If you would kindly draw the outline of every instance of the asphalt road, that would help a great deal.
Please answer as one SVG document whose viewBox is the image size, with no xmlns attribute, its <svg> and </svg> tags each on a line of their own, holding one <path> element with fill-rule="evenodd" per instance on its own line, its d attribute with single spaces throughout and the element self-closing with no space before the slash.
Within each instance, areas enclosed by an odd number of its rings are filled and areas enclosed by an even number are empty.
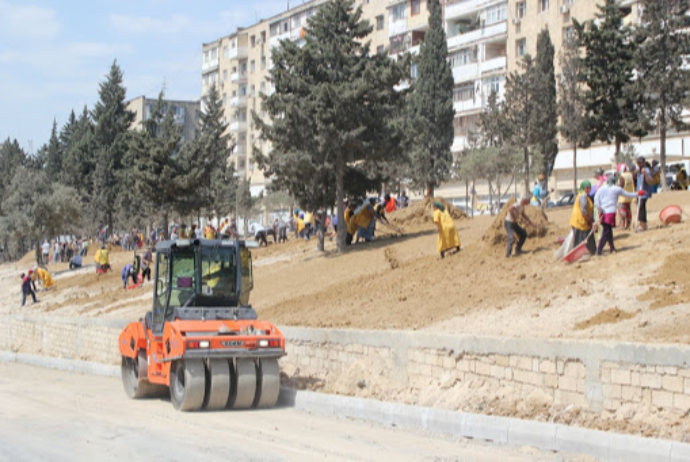
<svg viewBox="0 0 690 462">
<path fill-rule="evenodd" d="M 512 448 L 475 441 L 400 430 L 360 421 L 319 416 L 288 408 L 277 408 L 269 410 L 184 413 L 175 411 L 169 401 L 160 399 L 137 401 L 126 399 L 119 379 L 84 375 L 11 363 L 0 363 L 0 461 L 173 461 L 284 460 L 307 461 L 311 460 L 376 461 L 430 460 L 451 461 L 459 460 L 496 461 L 571 460 L 571 458 L 527 448 Z"/>
</svg>

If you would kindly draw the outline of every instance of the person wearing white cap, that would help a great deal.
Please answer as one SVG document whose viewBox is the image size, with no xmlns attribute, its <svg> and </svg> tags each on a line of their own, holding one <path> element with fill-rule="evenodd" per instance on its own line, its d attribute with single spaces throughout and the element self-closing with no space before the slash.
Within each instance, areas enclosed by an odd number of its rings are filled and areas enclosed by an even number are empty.
<svg viewBox="0 0 690 462">
<path fill-rule="evenodd" d="M 514 256 L 518 256 L 522 254 L 522 249 L 527 237 L 527 232 L 518 224 L 518 220 L 521 218 L 527 222 L 531 226 L 535 226 L 534 225 L 525 213 L 525 208 L 530 202 L 530 197 L 523 197 L 518 204 L 518 202 L 513 203 L 509 208 L 504 223 L 507 235 L 507 245 L 506 258 L 511 257 L 513 245 L 515 241 L 515 233 L 519 237 Z"/>
</svg>

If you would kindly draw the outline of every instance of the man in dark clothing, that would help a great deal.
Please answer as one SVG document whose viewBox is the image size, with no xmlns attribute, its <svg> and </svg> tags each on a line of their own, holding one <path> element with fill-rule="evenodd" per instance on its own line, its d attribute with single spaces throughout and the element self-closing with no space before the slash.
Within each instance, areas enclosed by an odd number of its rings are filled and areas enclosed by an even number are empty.
<svg viewBox="0 0 690 462">
<path fill-rule="evenodd" d="M 147 281 L 150 281 L 151 277 L 152 252 L 149 247 L 144 254 L 141 262 L 142 272 L 142 283 L 145 277 Z"/>
<path fill-rule="evenodd" d="M 24 306 L 26 301 L 26 297 L 29 293 L 33 299 L 33 303 L 37 303 L 38 301 L 35 294 L 35 286 L 31 278 L 23 273 L 21 274 L 22 284 L 22 302 L 21 306 Z M 32 287 L 33 284 L 33 289 Z"/>
</svg>

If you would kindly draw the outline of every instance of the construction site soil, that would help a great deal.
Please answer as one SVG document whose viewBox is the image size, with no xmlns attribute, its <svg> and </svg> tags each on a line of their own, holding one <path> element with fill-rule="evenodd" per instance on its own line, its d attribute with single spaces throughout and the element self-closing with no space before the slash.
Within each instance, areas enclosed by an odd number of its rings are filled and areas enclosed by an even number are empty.
<svg viewBox="0 0 690 462">
<path fill-rule="evenodd" d="M 250 298 L 260 317 L 280 325 L 332 328 L 420 330 L 442 334 L 542 338 L 592 339 L 652 343 L 690 343 L 690 226 L 686 221 L 663 227 L 657 215 L 664 206 L 675 204 L 690 212 L 690 192 L 671 192 L 656 195 L 648 202 L 649 231 L 638 233 L 615 229 L 616 254 L 584 258 L 572 265 L 554 259 L 558 238 L 568 235 L 571 208 L 546 209 L 546 214 L 528 205 L 526 212 L 536 226 L 527 228 L 530 236 L 520 257 L 505 259 L 504 209 L 498 217 L 485 215 L 468 218 L 460 210 L 453 211 L 463 250 L 442 260 L 436 251 L 437 234 L 432 220 L 430 200 L 390 214 L 391 222 L 403 235 L 379 225 L 375 241 L 353 245 L 346 254 L 337 254 L 334 241 L 326 240 L 326 252 L 317 252 L 315 239 L 308 242 L 291 237 L 289 243 L 254 250 L 255 288 Z M 0 302 L 0 314 L 48 315 L 139 319 L 151 306 L 151 282 L 135 290 L 123 290 L 120 272 L 124 264 L 132 261 L 132 252 L 112 251 L 113 271 L 97 277 L 93 268 L 65 272 L 66 264 L 47 265 L 51 271 L 65 271 L 55 276 L 56 288 L 38 293 L 41 303 L 20 307 L 20 273 L 34 265 L 32 253 L 21 261 L 0 266 L 0 285 L 5 295 Z M 530 405 L 508 396 L 493 402 L 481 401 L 478 388 L 426 390 L 424 396 L 375 396 L 376 384 L 367 391 L 370 397 L 541 420 L 553 419 L 559 410 L 542 397 L 534 396 Z M 573 410 L 558 416 L 563 422 L 589 427 L 676 438 L 687 433 L 685 416 L 661 415 L 652 409 L 646 411 L 623 409 L 607 418 Z M 330 392 L 363 396 L 353 379 L 321 389 Z M 376 376 L 365 363 L 350 371 L 353 376 Z"/>
</svg>

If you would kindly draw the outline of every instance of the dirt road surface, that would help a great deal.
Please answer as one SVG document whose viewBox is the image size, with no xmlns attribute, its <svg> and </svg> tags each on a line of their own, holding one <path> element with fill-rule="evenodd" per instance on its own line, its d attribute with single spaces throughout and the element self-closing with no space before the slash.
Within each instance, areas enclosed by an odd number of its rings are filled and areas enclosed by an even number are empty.
<svg viewBox="0 0 690 462">
<path fill-rule="evenodd" d="M 182 413 L 175 411 L 167 400 L 130 401 L 125 397 L 118 379 L 89 376 L 10 363 L 0 364 L 0 461 L 144 460 L 148 461 L 281 460 L 424 460 L 525 461 L 588 460 L 541 452 L 531 448 L 514 448 L 492 445 L 476 441 L 441 437 L 429 434 L 388 428 L 359 421 L 323 417 L 288 408 L 244 412 Z"/>
</svg>

